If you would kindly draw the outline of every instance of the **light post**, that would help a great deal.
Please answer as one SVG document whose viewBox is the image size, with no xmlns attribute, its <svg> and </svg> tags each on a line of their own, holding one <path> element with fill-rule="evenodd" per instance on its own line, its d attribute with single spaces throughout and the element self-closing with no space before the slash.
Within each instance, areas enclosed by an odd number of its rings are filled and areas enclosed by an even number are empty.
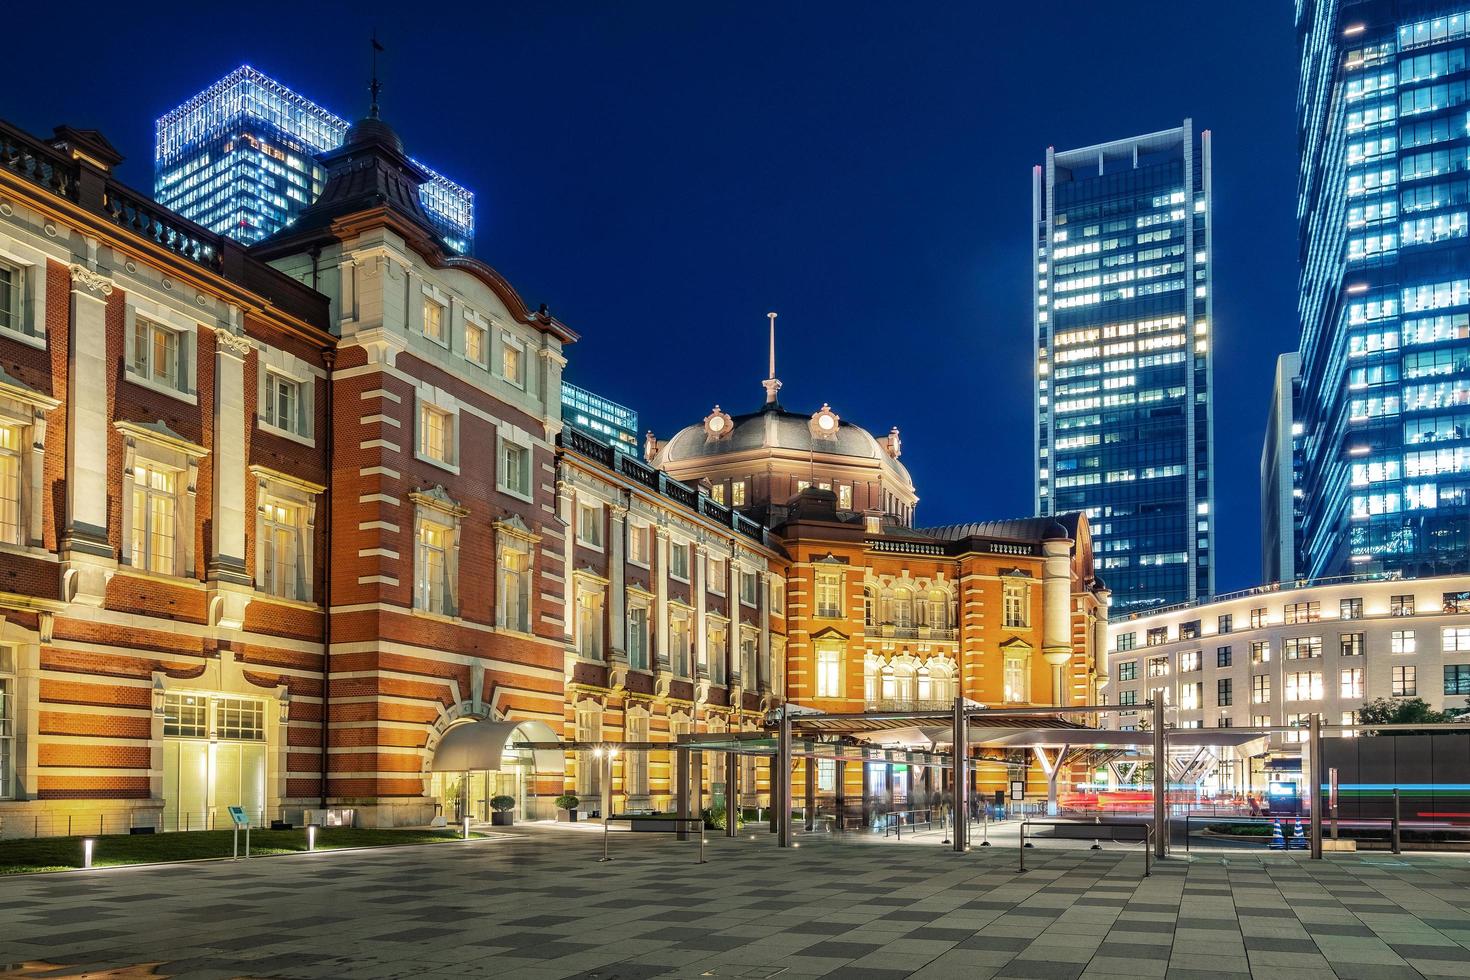
<svg viewBox="0 0 1470 980">
<path fill-rule="evenodd" d="M 603 763 L 603 773 L 601 799 L 602 820 L 604 829 L 603 840 L 603 856 L 599 859 L 599 863 L 611 861 L 608 851 L 609 820 L 611 807 L 612 793 L 611 788 L 612 762 L 619 752 L 615 746 L 600 746 L 594 749 L 594 755 Z"/>
</svg>

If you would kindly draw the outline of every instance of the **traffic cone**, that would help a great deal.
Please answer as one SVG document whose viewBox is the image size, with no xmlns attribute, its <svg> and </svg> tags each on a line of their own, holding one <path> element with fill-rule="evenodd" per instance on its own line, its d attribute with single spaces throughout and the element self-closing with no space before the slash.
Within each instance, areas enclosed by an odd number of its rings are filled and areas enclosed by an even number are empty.
<svg viewBox="0 0 1470 980">
<path fill-rule="evenodd" d="M 1271 838 L 1268 844 L 1268 849 L 1279 850 L 1284 850 L 1287 846 L 1284 837 L 1280 819 L 1276 819 L 1271 822 L 1272 834 Z"/>
<path fill-rule="evenodd" d="M 1302 821 L 1299 818 L 1294 821 L 1294 827 L 1293 836 L 1290 842 L 1290 849 L 1307 849 L 1307 843 L 1303 829 Z"/>
</svg>

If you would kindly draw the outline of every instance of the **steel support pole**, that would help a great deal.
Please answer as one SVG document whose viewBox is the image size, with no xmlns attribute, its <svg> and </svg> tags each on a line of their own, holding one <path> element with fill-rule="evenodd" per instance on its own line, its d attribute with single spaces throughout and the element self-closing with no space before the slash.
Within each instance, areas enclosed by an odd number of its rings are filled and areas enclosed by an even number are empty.
<svg viewBox="0 0 1470 980">
<path fill-rule="evenodd" d="M 725 837 L 732 838 L 736 836 L 740 810 L 738 789 L 739 773 L 738 769 L 740 756 L 734 752 L 726 752 L 725 757 L 725 797 L 726 819 Z"/>
<path fill-rule="evenodd" d="M 778 799 L 780 792 L 779 751 L 769 757 L 769 770 L 768 774 L 769 790 L 769 803 L 768 814 L 769 832 L 776 835 L 779 831 L 778 814 Z"/>
<path fill-rule="evenodd" d="M 1312 713 L 1309 722 L 1309 765 L 1308 772 L 1310 792 L 1310 859 L 1321 860 L 1323 855 L 1322 834 L 1322 776 L 1325 770 L 1322 765 L 1322 754 L 1323 746 L 1320 713 Z"/>
<path fill-rule="evenodd" d="M 804 831 L 809 832 L 815 831 L 815 820 L 817 776 L 817 760 L 809 754 L 803 759 L 805 796 L 804 805 Z"/>
<path fill-rule="evenodd" d="M 835 830 L 845 830 L 846 810 L 846 793 L 845 789 L 846 761 L 838 759 L 834 764 L 835 772 L 835 801 L 834 808 L 836 813 Z"/>
<path fill-rule="evenodd" d="M 968 730 L 963 697 L 957 696 L 954 703 L 952 725 L 953 806 L 954 820 L 953 850 L 961 854 L 967 850 L 968 832 L 968 802 L 967 798 L 968 780 L 966 771 L 968 751 Z"/>
<path fill-rule="evenodd" d="M 676 832 L 676 840 L 688 840 L 688 821 L 690 817 L 690 750 L 684 746 L 678 746 L 675 751 L 676 761 L 675 782 L 676 804 L 676 814 L 678 818 L 678 828 Z"/>
<path fill-rule="evenodd" d="M 780 791 L 778 801 L 778 845 L 782 847 L 790 847 L 792 843 L 791 813 L 792 801 L 791 773 L 792 769 L 792 722 L 788 706 L 783 706 L 779 730 L 778 753 L 778 766 L 780 773 Z"/>
<path fill-rule="evenodd" d="M 1168 840 L 1167 777 L 1167 755 L 1163 700 L 1156 694 L 1153 703 L 1153 776 L 1155 843 L 1155 857 L 1161 859 L 1167 857 Z"/>
</svg>

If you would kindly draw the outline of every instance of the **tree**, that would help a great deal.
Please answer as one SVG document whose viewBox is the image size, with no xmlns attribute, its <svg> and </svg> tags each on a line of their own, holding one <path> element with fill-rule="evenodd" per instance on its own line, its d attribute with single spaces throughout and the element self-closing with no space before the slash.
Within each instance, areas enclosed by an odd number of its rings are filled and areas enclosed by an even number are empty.
<svg viewBox="0 0 1470 980">
<path fill-rule="evenodd" d="M 1455 715 L 1432 709 L 1422 698 L 1380 698 L 1367 701 L 1357 712 L 1358 722 L 1363 725 L 1378 724 L 1438 724 L 1452 721 Z"/>
</svg>

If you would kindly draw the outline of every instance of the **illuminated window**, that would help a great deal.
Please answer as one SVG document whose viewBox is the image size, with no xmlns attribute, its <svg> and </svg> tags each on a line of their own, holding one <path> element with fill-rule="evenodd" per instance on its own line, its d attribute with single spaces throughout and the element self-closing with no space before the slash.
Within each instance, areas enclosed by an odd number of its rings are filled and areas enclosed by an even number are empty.
<svg viewBox="0 0 1470 980">
<path fill-rule="evenodd" d="M 1026 585 L 1019 583 L 1005 582 L 1003 586 L 1003 624 L 1005 628 L 1014 629 L 1021 629 L 1029 626 L 1026 605 Z"/>
<path fill-rule="evenodd" d="M 1361 699 L 1364 695 L 1364 668 L 1345 668 L 1340 670 L 1339 696 L 1344 699 Z"/>
<path fill-rule="evenodd" d="M 176 509 L 179 474 L 175 471 L 163 469 L 151 463 L 141 462 L 135 466 L 132 493 L 132 521 L 131 564 L 138 569 L 159 574 L 175 574 Z"/>
<path fill-rule="evenodd" d="M 1003 664 L 1003 695 L 1005 703 L 1027 703 L 1029 699 L 1029 655 L 1023 651 L 1008 650 L 1005 654 Z"/>
<path fill-rule="evenodd" d="M 302 521 L 300 508 L 285 503 L 268 500 L 261 505 L 262 553 L 263 562 L 262 577 L 263 591 L 278 597 L 301 600 L 308 598 L 305 594 L 305 578 L 301 564 L 301 551 Z"/>
<path fill-rule="evenodd" d="M 137 315 L 133 329 L 128 362 L 128 373 L 144 380 L 181 391 L 189 389 L 180 351 L 186 346 L 181 332 Z"/>
<path fill-rule="evenodd" d="M 486 362 L 487 331 L 485 327 L 469 319 L 465 319 L 465 358 L 478 365 L 484 366 Z"/>
<path fill-rule="evenodd" d="M 443 345 L 447 343 L 446 311 L 444 306 L 432 298 L 425 297 L 423 303 L 423 331 L 425 336 L 437 343 Z"/>
<path fill-rule="evenodd" d="M 841 578 L 839 574 L 818 573 L 816 577 L 816 616 L 824 618 L 840 618 L 842 614 L 841 589 Z"/>
<path fill-rule="evenodd" d="M 427 402 L 420 402 L 419 453 L 424 458 L 447 465 L 454 465 L 453 443 L 453 433 L 454 419 L 450 413 Z"/>
<path fill-rule="evenodd" d="M 1417 695 L 1416 667 L 1412 665 L 1393 666 L 1391 676 L 1391 692 L 1393 697 L 1408 697 Z"/>
<path fill-rule="evenodd" d="M 451 611 L 449 599 L 449 550 L 451 527 L 431 520 L 420 518 L 416 548 L 415 609 L 448 615 Z"/>
<path fill-rule="evenodd" d="M 21 544 L 23 539 L 22 520 L 22 430 L 19 426 L 0 425 L 0 542 L 11 544 Z"/>
<path fill-rule="evenodd" d="M 825 644 L 818 647 L 816 654 L 816 697 L 833 698 L 841 696 L 841 672 L 842 652 L 839 646 Z"/>
<path fill-rule="evenodd" d="M 1391 632 L 1391 654 L 1411 654 L 1416 652 L 1416 632 L 1411 630 L 1396 630 Z"/>
<path fill-rule="evenodd" d="M 497 557 L 496 623 L 498 627 L 524 633 L 530 632 L 530 610 L 531 566 L 530 542 L 515 535 L 501 533 Z"/>
<path fill-rule="evenodd" d="M 743 507 L 746 503 L 746 483 L 742 480 L 732 481 L 731 488 L 731 505 L 735 507 Z"/>
</svg>

